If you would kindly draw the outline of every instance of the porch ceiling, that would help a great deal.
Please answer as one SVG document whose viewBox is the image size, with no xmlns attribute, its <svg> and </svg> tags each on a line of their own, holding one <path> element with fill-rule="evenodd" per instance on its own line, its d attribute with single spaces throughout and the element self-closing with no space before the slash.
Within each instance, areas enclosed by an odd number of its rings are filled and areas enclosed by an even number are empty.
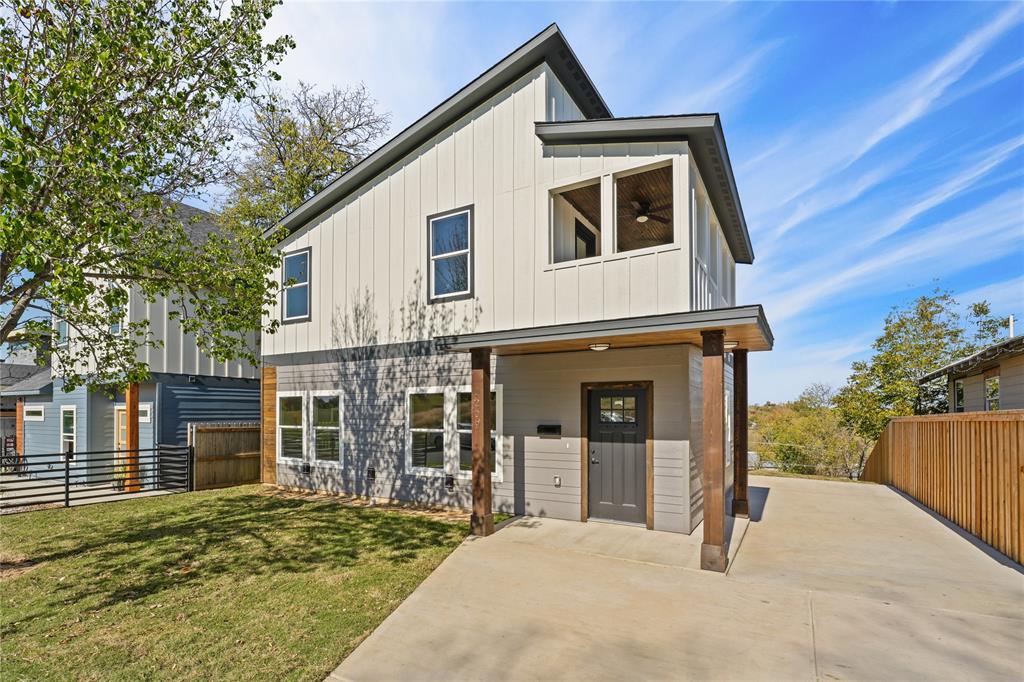
<svg viewBox="0 0 1024 682">
<path fill-rule="evenodd" d="M 753 351 L 768 351 L 773 347 L 773 336 L 760 305 L 748 306 L 620 319 L 546 326 L 503 331 L 436 337 L 435 341 L 440 349 L 451 351 L 466 351 L 476 348 L 490 348 L 496 355 L 511 355 L 578 351 L 587 349 L 593 343 L 607 343 L 614 348 L 684 344 L 702 345 L 701 332 L 707 330 L 724 330 L 726 344 L 736 342 L 738 348 Z"/>
</svg>

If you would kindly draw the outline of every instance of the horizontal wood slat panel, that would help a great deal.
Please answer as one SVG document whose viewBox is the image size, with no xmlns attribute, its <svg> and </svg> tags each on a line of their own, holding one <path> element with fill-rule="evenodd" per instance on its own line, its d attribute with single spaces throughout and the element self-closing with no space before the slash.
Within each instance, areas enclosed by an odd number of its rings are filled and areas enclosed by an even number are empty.
<svg viewBox="0 0 1024 682">
<path fill-rule="evenodd" d="M 1018 562 L 1024 561 L 1024 471 L 1024 410 L 902 417 L 891 420 L 875 445 L 864 467 L 862 479 L 896 487 Z"/>
<path fill-rule="evenodd" d="M 260 480 L 265 484 L 276 485 L 276 412 L 277 378 L 276 367 L 268 366 L 262 368 L 261 377 L 261 455 Z"/>
</svg>

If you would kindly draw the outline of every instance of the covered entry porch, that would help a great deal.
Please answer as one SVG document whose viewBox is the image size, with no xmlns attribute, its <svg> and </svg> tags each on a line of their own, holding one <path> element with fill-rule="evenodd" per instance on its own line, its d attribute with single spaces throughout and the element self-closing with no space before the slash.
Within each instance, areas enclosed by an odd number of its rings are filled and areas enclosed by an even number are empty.
<svg viewBox="0 0 1024 682">
<path fill-rule="evenodd" d="M 730 515 L 747 515 L 747 353 L 772 349 L 772 336 L 760 305 L 437 338 L 438 347 L 451 352 L 465 352 L 471 355 L 472 533 L 483 536 L 493 533 L 491 463 L 492 412 L 486 408 L 496 367 L 503 368 L 506 395 L 517 374 L 531 358 L 546 362 L 563 399 L 579 400 L 578 424 L 530 424 L 542 438 L 544 429 L 558 429 L 558 435 L 578 436 L 579 484 L 575 499 L 581 521 L 604 519 L 688 532 L 696 523 L 681 529 L 666 528 L 666 517 L 671 515 L 665 500 L 681 484 L 683 512 L 702 519 L 701 567 L 724 572 L 728 563 Z M 627 368 L 608 373 L 615 381 L 592 381 L 579 367 L 581 355 L 612 359 L 622 349 L 658 351 L 660 347 L 690 350 L 670 354 L 686 384 L 682 398 L 672 379 L 660 376 L 634 376 Z M 666 430 L 669 421 L 685 424 L 686 470 L 668 473 L 688 479 L 654 475 L 658 467 L 665 474 Z M 530 392 L 522 389 L 520 401 L 529 401 Z M 566 371 L 558 371 L 559 359 L 565 357 Z M 660 444 L 659 465 L 655 461 L 655 443 Z M 540 401 L 544 386 L 534 389 Z M 566 382 L 573 384 L 570 399 Z"/>
</svg>

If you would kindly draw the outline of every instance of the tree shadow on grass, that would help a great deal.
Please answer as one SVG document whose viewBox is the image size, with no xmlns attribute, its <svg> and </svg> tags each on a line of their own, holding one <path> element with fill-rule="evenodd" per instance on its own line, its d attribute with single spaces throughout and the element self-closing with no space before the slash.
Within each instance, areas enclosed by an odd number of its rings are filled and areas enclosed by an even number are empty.
<svg viewBox="0 0 1024 682">
<path fill-rule="evenodd" d="M 47 539 L 45 546 L 60 549 L 35 553 L 31 559 L 40 564 L 65 560 L 73 562 L 74 579 L 58 584 L 38 615 L 44 616 L 62 604 L 87 600 L 91 611 L 230 576 L 241 580 L 253 576 L 283 573 L 301 574 L 322 571 L 343 571 L 367 562 L 401 565 L 416 561 L 427 551 L 455 547 L 468 531 L 464 524 L 396 511 L 345 506 L 333 500 L 296 499 L 253 491 L 227 495 L 184 495 L 169 504 L 153 505 L 140 504 L 136 514 L 119 514 L 84 527 L 67 524 L 67 530 Z"/>
</svg>

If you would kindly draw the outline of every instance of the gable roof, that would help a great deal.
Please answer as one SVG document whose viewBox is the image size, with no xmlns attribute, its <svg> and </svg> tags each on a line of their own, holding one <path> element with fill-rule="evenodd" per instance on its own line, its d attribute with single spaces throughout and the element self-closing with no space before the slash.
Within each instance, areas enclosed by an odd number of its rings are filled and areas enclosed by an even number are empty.
<svg viewBox="0 0 1024 682">
<path fill-rule="evenodd" d="M 46 394 L 51 392 L 53 382 L 49 368 L 39 368 L 41 370 L 19 381 L 8 386 L 3 386 L 3 392 L 4 396 L 25 396 Z"/>
<path fill-rule="evenodd" d="M 401 132 L 282 219 L 279 224 L 265 233 L 269 236 L 280 227 L 292 233 L 371 180 L 398 160 L 528 71 L 546 61 L 587 118 L 607 118 L 613 115 L 556 24 L 553 23 Z"/>
<path fill-rule="evenodd" d="M 536 122 L 536 135 L 547 145 L 597 143 L 631 141 L 687 141 L 733 255 L 738 263 L 752 263 L 754 255 L 726 145 L 719 115 L 715 113 L 683 115 L 609 118 L 581 121 L 551 122 Z"/>
<path fill-rule="evenodd" d="M 957 360 L 920 378 L 918 383 L 923 384 L 946 375 L 953 379 L 976 374 L 997 365 L 1003 360 L 1024 354 L 1024 335 L 1018 335 L 989 346 L 969 356 Z"/>
</svg>

